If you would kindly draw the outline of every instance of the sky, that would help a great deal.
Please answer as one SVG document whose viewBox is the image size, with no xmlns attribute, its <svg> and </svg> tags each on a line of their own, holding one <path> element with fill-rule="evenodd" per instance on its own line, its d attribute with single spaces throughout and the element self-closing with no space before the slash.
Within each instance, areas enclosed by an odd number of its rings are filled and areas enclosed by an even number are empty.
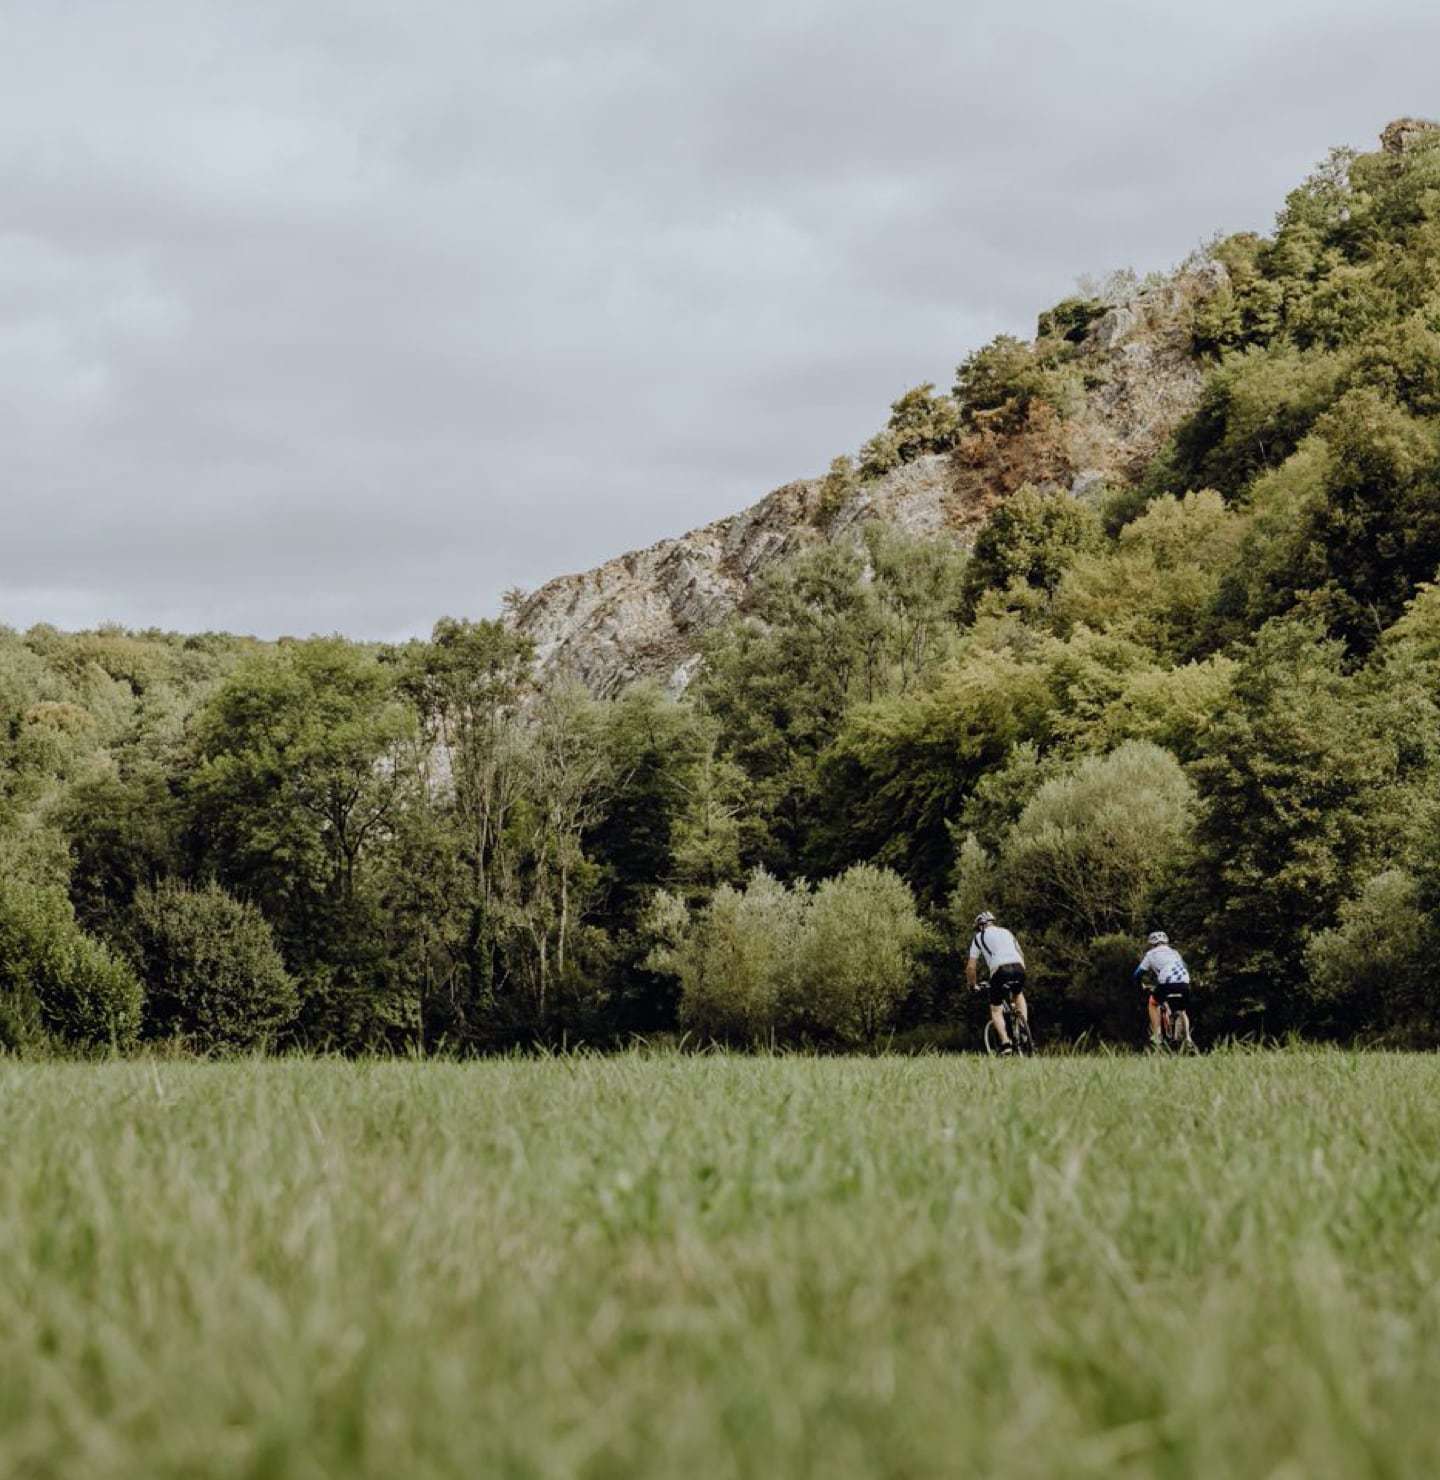
<svg viewBox="0 0 1440 1480">
<path fill-rule="evenodd" d="M 1368 148 L 1391 117 L 1440 112 L 1440 8 L 1431 0 L 1136 0 L 827 0 L 86 0 L 0 0 L 0 624 L 96 625 L 393 638 L 427 632 L 437 617 L 495 615 L 504 591 L 592 565 L 734 511 L 866 440 L 901 390 L 928 379 L 948 389 L 958 360 L 999 332 L 1032 333 L 1035 316 L 1087 274 L 1168 268 L 1220 230 L 1268 229 L 1286 194 L 1337 143 Z"/>
</svg>

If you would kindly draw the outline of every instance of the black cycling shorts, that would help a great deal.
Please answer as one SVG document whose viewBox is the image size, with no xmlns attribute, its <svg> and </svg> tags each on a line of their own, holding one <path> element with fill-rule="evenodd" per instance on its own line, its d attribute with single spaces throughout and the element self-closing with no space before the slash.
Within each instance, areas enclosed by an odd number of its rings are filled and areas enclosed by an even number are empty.
<svg viewBox="0 0 1440 1480">
<path fill-rule="evenodd" d="M 1024 967 L 1013 963 L 997 967 L 992 973 L 989 980 L 989 1002 L 992 1007 L 998 1007 L 1004 1004 L 1009 995 L 1024 993 L 1026 976 Z"/>
<path fill-rule="evenodd" d="M 1187 1011 L 1189 1006 L 1190 988 L 1189 984 L 1174 984 L 1167 986 L 1154 985 L 1150 990 L 1151 999 L 1158 1005 L 1163 1001 L 1168 1003 L 1173 1011 Z"/>
</svg>

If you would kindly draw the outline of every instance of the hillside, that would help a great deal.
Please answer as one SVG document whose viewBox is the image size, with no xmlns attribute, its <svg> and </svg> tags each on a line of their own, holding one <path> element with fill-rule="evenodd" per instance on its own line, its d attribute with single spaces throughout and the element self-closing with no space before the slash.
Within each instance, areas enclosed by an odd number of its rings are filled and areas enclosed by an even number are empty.
<svg viewBox="0 0 1440 1480">
<path fill-rule="evenodd" d="M 1131 974 L 1148 931 L 1177 940 L 1196 980 L 1200 1032 L 1440 1044 L 1440 583 L 1440 127 L 1402 119 L 1369 154 L 1337 149 L 1286 197 L 1272 233 L 1226 236 L 1170 278 L 1091 291 L 1044 310 L 1029 342 L 1003 336 L 963 357 L 952 390 L 912 387 L 856 454 L 720 523 L 546 586 L 504 621 L 440 619 L 429 638 L 395 645 L 0 627 L 0 1051 L 97 1051 L 148 1041 L 219 1053 L 268 1048 L 469 1052 L 672 1033 L 742 1045 L 975 1044 L 984 1012 L 956 987 L 971 920 L 989 908 L 1021 937 L 1043 1039 L 1134 1041 L 1146 1022 Z"/>
<path fill-rule="evenodd" d="M 942 453 L 922 453 L 871 480 L 855 479 L 827 509 L 824 478 L 803 479 L 784 485 L 735 515 L 606 562 L 588 571 L 551 580 L 524 600 L 509 618 L 517 631 L 534 641 L 541 672 L 575 679 L 601 695 L 639 678 L 658 678 L 679 692 L 693 675 L 701 638 L 746 604 L 756 577 L 792 555 L 826 541 L 854 544 L 870 519 L 968 546 L 993 506 L 1023 481 L 1093 499 L 1104 487 L 1133 481 L 1198 398 L 1205 368 L 1193 347 L 1191 327 L 1195 309 L 1227 286 L 1229 274 L 1222 261 L 1205 258 L 1116 301 L 1072 302 L 1091 318 L 1079 328 L 1048 322 L 1027 351 L 1036 356 L 1063 346 L 1075 394 L 1062 419 L 1036 418 L 998 430 L 980 426 Z"/>
</svg>

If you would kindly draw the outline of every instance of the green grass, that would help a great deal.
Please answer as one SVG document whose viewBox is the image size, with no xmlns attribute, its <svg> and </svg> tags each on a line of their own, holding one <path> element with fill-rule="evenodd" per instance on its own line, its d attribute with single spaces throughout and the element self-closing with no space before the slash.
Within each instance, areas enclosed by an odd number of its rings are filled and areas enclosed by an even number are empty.
<svg viewBox="0 0 1440 1480">
<path fill-rule="evenodd" d="M 1390 1476 L 1440 1474 L 1440 1059 L 1299 1052 L 1183 1061 L 1104 1060 L 618 1058 L 449 1065 L 343 1063 L 0 1065 L 0 1475 L 34 1477 L 705 1476 Z"/>
</svg>

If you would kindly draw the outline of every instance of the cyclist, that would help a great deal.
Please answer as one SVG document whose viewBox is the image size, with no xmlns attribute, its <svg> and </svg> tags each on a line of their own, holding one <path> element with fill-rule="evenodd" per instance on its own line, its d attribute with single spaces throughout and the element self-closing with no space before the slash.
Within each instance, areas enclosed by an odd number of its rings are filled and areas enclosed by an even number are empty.
<svg viewBox="0 0 1440 1480">
<path fill-rule="evenodd" d="M 1161 1021 L 1160 1002 L 1162 998 L 1170 1001 L 1173 1011 L 1189 1011 L 1190 974 L 1183 957 L 1169 942 L 1168 935 L 1162 931 L 1152 931 L 1147 938 L 1147 950 L 1133 974 L 1133 980 L 1142 982 L 1148 992 L 1147 1005 L 1150 1029 L 1150 1047 L 1161 1047 Z"/>
<path fill-rule="evenodd" d="M 977 980 L 977 963 L 983 956 L 989 980 L 989 999 L 991 1019 L 1000 1042 L 1002 1056 L 1014 1051 L 1006 1029 L 1002 1008 L 1007 995 L 1013 995 L 1015 1009 L 1028 1032 L 1028 1010 L 1024 993 L 1026 974 L 1023 954 L 1014 934 L 995 923 L 995 916 L 987 910 L 976 917 L 966 968 L 967 983 L 972 991 L 981 990 Z"/>
</svg>

